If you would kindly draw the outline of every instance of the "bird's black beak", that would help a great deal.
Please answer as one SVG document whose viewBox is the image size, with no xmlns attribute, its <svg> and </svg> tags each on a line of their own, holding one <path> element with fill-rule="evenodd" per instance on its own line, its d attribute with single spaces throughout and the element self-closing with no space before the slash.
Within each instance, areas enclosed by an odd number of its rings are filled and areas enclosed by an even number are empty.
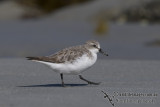
<svg viewBox="0 0 160 107">
<path fill-rule="evenodd" d="M 108 56 L 108 54 L 104 52 L 103 51 L 100 47 L 99 52 L 102 53 L 104 55 Z"/>
</svg>

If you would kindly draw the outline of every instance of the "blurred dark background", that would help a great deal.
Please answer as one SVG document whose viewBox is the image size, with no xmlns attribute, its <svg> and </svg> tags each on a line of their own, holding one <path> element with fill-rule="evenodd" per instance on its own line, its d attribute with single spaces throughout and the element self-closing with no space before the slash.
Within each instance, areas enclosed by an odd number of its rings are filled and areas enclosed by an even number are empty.
<svg viewBox="0 0 160 107">
<path fill-rule="evenodd" d="M 7 58 L 31 56 L 39 56 L 48 55 L 53 53 L 59 50 L 69 46 L 82 44 L 86 41 L 92 39 L 98 40 L 103 48 L 109 53 L 109 57 L 106 59 L 141 59 L 160 60 L 160 0 L 0 0 L 0 58 Z M 101 54 L 99 58 L 102 58 Z"/>
</svg>

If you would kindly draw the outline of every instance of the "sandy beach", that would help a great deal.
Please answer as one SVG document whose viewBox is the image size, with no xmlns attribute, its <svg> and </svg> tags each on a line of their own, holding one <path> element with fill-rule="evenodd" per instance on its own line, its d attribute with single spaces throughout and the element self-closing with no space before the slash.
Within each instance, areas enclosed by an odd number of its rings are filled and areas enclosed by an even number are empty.
<svg viewBox="0 0 160 107">
<path fill-rule="evenodd" d="M 123 15 L 123 10 L 132 7 L 140 6 L 140 9 L 143 15 L 144 9 L 141 10 L 142 4 L 141 6 L 142 1 L 147 3 L 151 0 L 94 0 L 94 1 L 62 8 L 58 9 L 52 13 L 40 17 L 29 19 L 23 19 L 22 16 L 28 12 L 30 13 L 30 9 L 23 7 L 10 0 L 1 0 L 0 3 L 0 77 L 0 107 L 114 107 L 159 107 L 160 103 L 160 28 L 159 22 L 159 17 L 155 20 L 141 19 L 135 22 L 131 22 L 127 21 L 127 14 Z M 61 82 L 60 75 L 46 66 L 42 64 L 26 60 L 25 57 L 30 56 L 45 56 L 50 55 L 64 48 L 76 45 L 84 44 L 87 40 L 95 40 L 99 41 L 103 50 L 109 54 L 108 57 L 98 54 L 98 60 L 95 65 L 82 74 L 84 78 L 96 82 L 101 82 L 101 85 L 88 85 L 76 75 L 64 75 L 64 80 L 66 87 L 61 87 Z M 120 12 L 122 16 L 113 21 L 108 18 L 108 17 L 120 14 Z M 160 10 L 155 12 L 158 16 Z M 97 33 L 97 29 L 102 32 Z M 156 9 L 160 9 L 158 5 Z"/>
<path fill-rule="evenodd" d="M 112 107 L 111 103 L 109 102 L 108 98 L 104 98 L 105 95 L 100 91 L 106 92 L 112 99 L 115 106 L 120 107 L 128 107 L 126 106 L 135 107 L 150 107 L 150 106 L 154 107 L 158 107 L 160 103 L 160 99 L 159 94 L 160 92 L 159 87 L 160 89 L 159 81 L 160 83 L 159 75 L 160 77 L 159 71 L 160 67 L 159 65 L 160 61 L 136 60 L 98 60 L 96 64 L 90 69 L 83 73 L 83 76 L 93 81 L 98 82 L 103 82 L 99 85 L 88 85 L 84 82 L 79 79 L 77 75 L 65 75 L 64 80 L 67 86 L 62 88 L 60 83 L 61 83 L 59 74 L 53 71 L 47 67 L 42 64 L 37 63 L 26 60 L 22 58 L 17 58 L 13 59 L 0 59 L 0 66 L 1 70 L 0 75 L 1 80 L 0 81 L 0 106 L 7 107 L 26 107 L 30 106 L 35 107 L 40 107 L 44 106 L 51 107 L 55 106 L 58 107 L 68 107 L 73 106 L 71 107 L 77 106 L 75 107 L 90 106 L 95 107 L 99 106 L 104 107 L 109 106 L 107 107 Z"/>
</svg>

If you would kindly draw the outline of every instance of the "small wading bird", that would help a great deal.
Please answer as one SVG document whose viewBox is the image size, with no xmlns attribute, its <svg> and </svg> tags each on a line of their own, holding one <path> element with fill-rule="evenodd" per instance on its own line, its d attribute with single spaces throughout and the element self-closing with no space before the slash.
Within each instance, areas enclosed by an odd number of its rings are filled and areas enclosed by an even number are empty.
<svg viewBox="0 0 160 107">
<path fill-rule="evenodd" d="M 80 79 L 85 81 L 89 84 L 99 85 L 101 83 L 98 83 L 92 82 L 82 77 L 81 73 L 86 70 L 86 69 L 90 67 L 96 62 L 97 58 L 97 53 L 99 52 L 107 56 L 109 55 L 104 52 L 103 52 L 101 48 L 100 49 L 100 45 L 97 41 L 91 40 L 93 41 L 88 41 L 84 44 L 83 45 L 75 46 L 67 48 L 64 49 L 54 54 L 49 56 L 35 57 L 25 57 L 29 60 L 35 61 L 41 63 L 42 63 L 48 66 L 56 72 L 60 73 L 61 80 L 62 82 L 62 86 L 66 86 L 64 84 L 63 78 L 63 74 L 74 74 L 79 75 L 79 77 Z"/>
</svg>

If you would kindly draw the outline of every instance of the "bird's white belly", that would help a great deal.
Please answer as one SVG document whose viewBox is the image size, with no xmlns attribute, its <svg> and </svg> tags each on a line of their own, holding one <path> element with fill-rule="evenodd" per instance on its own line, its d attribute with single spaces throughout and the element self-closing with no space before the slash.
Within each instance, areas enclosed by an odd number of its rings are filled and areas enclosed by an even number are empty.
<svg viewBox="0 0 160 107">
<path fill-rule="evenodd" d="M 97 54 L 94 54 L 92 58 L 90 58 L 86 55 L 84 55 L 71 63 L 67 62 L 68 63 L 59 63 L 59 64 L 47 62 L 40 61 L 36 61 L 42 63 L 50 67 L 56 72 L 62 73 L 65 74 L 78 74 L 82 72 L 93 65 L 96 61 L 97 59 Z"/>
</svg>

